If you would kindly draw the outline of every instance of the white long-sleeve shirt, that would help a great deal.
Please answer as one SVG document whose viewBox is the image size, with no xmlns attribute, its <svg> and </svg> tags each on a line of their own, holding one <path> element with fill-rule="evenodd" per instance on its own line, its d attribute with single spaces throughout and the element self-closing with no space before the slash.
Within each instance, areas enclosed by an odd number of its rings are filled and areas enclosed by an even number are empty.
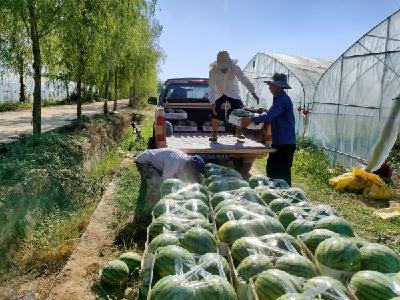
<svg viewBox="0 0 400 300">
<path fill-rule="evenodd" d="M 209 100 L 212 104 L 223 95 L 236 99 L 240 99 L 240 95 L 239 91 L 238 80 L 244 85 L 246 86 L 250 93 L 255 93 L 255 88 L 253 84 L 244 74 L 238 65 L 232 62 L 231 66 L 226 73 L 222 73 L 220 69 L 216 65 L 211 68 L 209 72 L 209 83 L 208 94 Z"/>
<path fill-rule="evenodd" d="M 178 149 L 168 148 L 159 148 L 161 149 L 147 150 L 138 155 L 135 160 L 136 162 L 144 164 L 150 164 L 162 173 L 162 179 L 164 180 L 174 178 L 175 175 L 180 173 L 187 162 L 190 161 L 191 157 L 182 151 Z"/>
</svg>

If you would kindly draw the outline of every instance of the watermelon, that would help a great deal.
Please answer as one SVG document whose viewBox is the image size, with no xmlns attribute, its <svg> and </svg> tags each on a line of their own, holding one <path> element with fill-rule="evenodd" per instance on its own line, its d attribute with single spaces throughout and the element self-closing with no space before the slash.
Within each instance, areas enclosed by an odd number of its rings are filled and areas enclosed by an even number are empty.
<svg viewBox="0 0 400 300">
<path fill-rule="evenodd" d="M 272 185 L 274 188 L 281 189 L 289 188 L 289 186 L 287 182 L 285 180 L 281 179 L 271 179 L 272 183 Z"/>
<path fill-rule="evenodd" d="M 307 296 L 297 293 L 288 293 L 276 299 L 279 300 L 309 300 L 311 299 Z"/>
<path fill-rule="evenodd" d="M 242 187 L 249 187 L 248 183 L 245 181 L 241 179 L 237 178 L 233 179 L 227 180 L 214 181 L 208 186 L 208 190 L 213 193 L 215 193 L 225 191 L 229 191 L 238 189 Z"/>
<path fill-rule="evenodd" d="M 253 115 L 247 111 L 243 109 L 234 109 L 233 111 L 232 109 L 231 115 L 238 117 L 250 117 Z"/>
<path fill-rule="evenodd" d="M 316 222 L 315 228 L 318 229 L 327 229 L 337 233 L 343 236 L 353 237 L 354 235 L 353 228 L 351 224 L 349 222 L 342 218 L 335 216 L 329 216 L 331 217 L 327 217 L 323 218 Z"/>
<path fill-rule="evenodd" d="M 223 300 L 238 300 L 237 295 L 234 289 L 227 280 L 220 276 L 213 275 L 209 275 L 204 278 L 205 279 L 197 283 L 191 285 L 196 289 L 194 298 L 180 298 L 183 299 L 191 299 L 204 300 L 208 299 Z"/>
<path fill-rule="evenodd" d="M 247 208 L 237 204 L 230 204 L 232 205 L 227 205 L 220 208 L 215 214 L 215 220 L 218 228 L 230 220 L 249 219 L 259 218 L 265 215 L 273 216 L 273 213 L 269 209 L 265 211 L 265 207 L 261 207 L 258 211 L 253 211 Z M 256 210 L 255 208 L 252 210 Z"/>
<path fill-rule="evenodd" d="M 231 194 L 235 196 L 240 200 L 246 200 L 252 202 L 258 203 L 260 204 L 264 204 L 264 203 L 258 194 L 253 190 L 248 187 L 243 187 L 238 189 L 230 191 Z"/>
<path fill-rule="evenodd" d="M 184 198 L 185 200 L 194 199 L 198 199 L 204 202 L 207 206 L 209 205 L 208 196 L 205 194 L 199 191 L 187 191 L 189 192 L 184 192 L 180 193 Z"/>
<path fill-rule="evenodd" d="M 278 198 L 273 200 L 269 203 L 269 207 L 273 212 L 278 213 L 285 207 L 291 206 L 292 204 L 291 200 L 282 198 Z"/>
<path fill-rule="evenodd" d="M 240 263 L 237 268 L 237 272 L 240 277 L 241 278 L 247 282 L 248 282 L 251 277 L 255 276 L 264 271 L 269 269 L 273 269 L 274 267 L 273 263 L 271 258 L 265 255 L 261 254 L 255 254 L 247 257 L 243 259 Z"/>
<path fill-rule="evenodd" d="M 203 194 L 207 195 L 207 189 L 202 185 L 198 183 L 192 183 L 185 186 L 181 189 L 180 188 L 179 193 L 195 192 L 199 192 Z"/>
<path fill-rule="evenodd" d="M 400 295 L 400 285 L 393 281 L 391 277 L 385 274 L 375 271 L 360 271 L 353 276 L 349 284 L 349 288 L 354 294 L 358 299 L 367 300 L 388 300 Z"/>
<path fill-rule="evenodd" d="M 273 234 L 267 235 L 260 237 L 243 237 L 235 241 L 232 245 L 231 250 L 231 254 L 235 265 L 238 265 L 242 260 L 251 255 L 255 253 L 264 254 L 273 257 L 278 257 L 289 251 L 295 253 L 300 252 L 300 246 L 296 239 L 284 233 L 277 233 Z"/>
<path fill-rule="evenodd" d="M 272 200 L 279 198 L 281 198 L 281 195 L 279 191 L 275 189 L 268 188 L 264 186 L 259 186 L 254 189 L 255 192 L 257 192 L 265 204 L 269 204 Z"/>
<path fill-rule="evenodd" d="M 235 198 L 229 200 L 225 200 L 220 203 L 215 207 L 214 212 L 215 213 L 219 212 L 220 209 L 232 205 L 239 205 L 254 213 L 256 213 L 264 215 L 274 216 L 274 213 L 267 207 L 263 205 L 257 203 L 251 202 L 244 200 L 241 201 Z"/>
<path fill-rule="evenodd" d="M 361 264 L 361 254 L 357 246 L 351 239 L 347 238 L 338 237 L 334 237 L 325 240 L 320 243 L 316 249 L 315 256 L 318 262 L 324 266 L 332 269 L 349 272 L 354 272 L 360 270 Z"/>
<path fill-rule="evenodd" d="M 313 207 L 314 206 L 310 203 L 306 201 L 299 201 L 301 202 L 293 203 L 292 205 L 303 209 L 305 212 L 309 213 Z"/>
<path fill-rule="evenodd" d="M 195 260 L 193 256 L 185 249 L 181 247 L 174 245 L 168 245 L 170 246 L 160 247 L 156 253 L 155 257 L 153 273 L 153 283 L 160 279 L 166 276 L 178 274 L 189 271 L 195 264 Z"/>
<path fill-rule="evenodd" d="M 220 203 L 226 200 L 233 200 L 232 194 L 228 192 L 217 192 L 219 193 L 215 193 L 211 198 L 211 204 L 214 209 L 219 203 Z"/>
<path fill-rule="evenodd" d="M 168 232 L 156 236 L 149 244 L 148 249 L 149 253 L 155 253 L 158 248 L 170 245 L 173 245 L 180 246 L 180 242 L 178 238 L 175 234 Z"/>
<path fill-rule="evenodd" d="M 153 208 L 153 214 L 156 218 L 167 212 L 170 212 L 175 210 L 179 207 L 185 202 L 183 201 L 179 201 L 171 199 L 166 198 L 162 198 L 161 200 L 157 202 Z"/>
<path fill-rule="evenodd" d="M 293 200 L 293 202 L 306 201 L 308 201 L 308 199 L 304 192 L 299 188 L 293 187 L 292 188 L 282 189 L 280 190 L 280 194 L 281 194 L 283 198 L 289 198 Z"/>
<path fill-rule="evenodd" d="M 257 276 L 257 280 L 255 282 L 255 290 L 259 299 L 260 300 L 274 300 L 285 294 L 290 293 L 295 293 L 301 291 L 301 284 L 300 279 L 283 271 L 275 269 L 271 269 L 263 272 Z"/>
<path fill-rule="evenodd" d="M 255 175 L 257 176 L 251 176 L 248 181 L 251 188 L 256 188 L 256 187 L 261 185 L 268 186 L 270 182 L 270 181 L 269 177 L 260 175 Z"/>
<path fill-rule="evenodd" d="M 119 286 L 123 285 L 127 282 L 129 275 L 129 269 L 126 263 L 118 259 L 116 259 L 106 263 L 103 267 L 101 274 L 101 280 L 104 284 L 112 286 Z"/>
<path fill-rule="evenodd" d="M 166 229 L 170 231 L 184 231 L 185 228 L 183 222 L 182 224 L 182 219 L 176 216 L 167 214 L 164 214 L 153 220 L 148 229 L 150 237 L 154 237 L 162 233 L 163 233 L 164 229 Z"/>
<path fill-rule="evenodd" d="M 202 201 L 198 199 L 189 199 L 184 202 L 183 207 L 189 210 L 190 211 L 197 212 L 201 214 L 206 217 L 208 213 L 209 209 L 207 205 Z"/>
<path fill-rule="evenodd" d="M 318 294 L 319 298 L 329 300 L 333 297 L 323 294 L 327 294 L 338 295 L 337 299 L 343 299 L 340 296 L 346 295 L 348 292 L 345 286 L 339 281 L 333 278 L 326 276 L 319 276 L 310 279 L 305 283 L 303 287 L 303 291 L 305 292 L 309 290 L 322 290 L 320 294 Z"/>
<path fill-rule="evenodd" d="M 352 238 L 353 242 L 356 243 L 357 247 L 360 248 L 370 244 L 371 243 L 367 241 L 359 238 Z"/>
<path fill-rule="evenodd" d="M 207 230 L 202 228 L 194 227 L 186 231 L 181 239 L 181 246 L 190 252 L 193 253 L 202 255 L 208 252 L 217 252 L 217 247 L 216 242 L 212 234 Z"/>
<path fill-rule="evenodd" d="M 323 241 L 329 238 L 335 237 L 339 237 L 339 234 L 336 233 L 332 231 L 325 229 L 315 229 L 311 231 L 297 236 L 300 238 L 310 251 L 314 253 L 318 245 Z"/>
<path fill-rule="evenodd" d="M 193 227 L 200 227 L 205 229 L 212 233 L 213 233 L 214 229 L 213 226 L 207 219 L 201 218 L 202 219 L 195 220 L 191 220 L 185 224 L 185 230 L 187 230 Z"/>
<path fill-rule="evenodd" d="M 175 193 L 176 192 L 182 188 L 184 184 L 183 183 L 181 180 L 172 178 L 173 179 L 166 179 L 161 185 L 160 192 L 162 196 L 164 196 L 171 193 Z"/>
<path fill-rule="evenodd" d="M 287 206 L 282 209 L 279 213 L 279 214 L 278 218 L 282 225 L 286 228 L 288 227 L 290 223 L 297 219 L 303 219 L 307 217 L 307 214 L 302 208 L 293 206 Z"/>
<path fill-rule="evenodd" d="M 312 220 L 317 220 L 321 219 L 325 217 L 331 216 L 335 216 L 336 215 L 336 211 L 331 207 L 327 205 L 317 205 L 312 208 L 309 213 L 309 216 L 312 217 Z"/>
<path fill-rule="evenodd" d="M 226 259 L 217 253 L 206 253 L 200 257 L 198 263 L 199 265 L 203 265 L 205 270 L 210 273 L 214 275 L 218 275 L 228 277 L 229 279 L 230 269 L 229 264 Z"/>
<path fill-rule="evenodd" d="M 393 250 L 386 246 L 375 243 L 364 246 L 360 248 L 361 258 L 361 270 L 367 270 L 378 271 L 384 273 L 395 273 L 400 271 L 400 257 Z"/>
<path fill-rule="evenodd" d="M 118 259 L 124 262 L 125 262 L 129 269 L 129 273 L 131 274 L 139 270 L 141 265 L 141 257 L 139 254 L 132 252 L 125 252 L 127 253 L 123 253 Z"/>
<path fill-rule="evenodd" d="M 314 228 L 315 224 L 314 222 L 303 219 L 298 219 L 290 223 L 286 230 L 287 233 L 294 237 L 296 237 L 305 233 L 312 231 Z"/>
<path fill-rule="evenodd" d="M 286 272 L 293 275 L 305 278 L 311 278 L 317 276 L 317 272 L 316 268 L 311 261 L 300 255 L 294 254 L 285 255 L 277 259 L 275 263 L 275 268 Z"/>
<path fill-rule="evenodd" d="M 150 298 L 148 299 L 155 300 L 167 300 L 165 299 L 174 300 L 191 299 L 195 299 L 195 291 L 188 280 L 182 275 L 169 275 L 159 280 L 154 286 L 151 291 Z"/>
<path fill-rule="evenodd" d="M 221 241 L 231 244 L 236 240 L 242 237 L 247 236 L 260 236 L 269 234 L 274 233 L 283 232 L 285 231 L 282 225 L 275 219 L 266 215 L 265 217 L 251 220 L 235 220 L 229 221 L 222 225 L 218 230 L 218 236 Z"/>
</svg>

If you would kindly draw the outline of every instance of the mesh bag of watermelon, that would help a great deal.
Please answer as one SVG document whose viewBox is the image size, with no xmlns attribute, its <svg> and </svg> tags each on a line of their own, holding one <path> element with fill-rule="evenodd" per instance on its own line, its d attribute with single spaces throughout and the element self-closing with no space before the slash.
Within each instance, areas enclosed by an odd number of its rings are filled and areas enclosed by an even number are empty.
<svg viewBox="0 0 400 300">
<path fill-rule="evenodd" d="M 210 260 L 196 264 L 189 263 L 185 265 L 191 269 L 185 271 L 185 268 L 182 268 L 182 262 L 184 261 L 177 259 L 175 267 L 178 273 L 161 278 L 157 283 L 153 283 L 153 286 L 149 293 L 148 298 L 149 300 L 180 299 L 184 300 L 191 299 L 218 299 L 237 300 L 237 296 L 233 287 L 229 282 L 227 278 L 222 264 L 215 264 L 215 260 Z M 218 273 L 216 276 L 208 271 L 210 266 L 215 265 Z"/>
</svg>

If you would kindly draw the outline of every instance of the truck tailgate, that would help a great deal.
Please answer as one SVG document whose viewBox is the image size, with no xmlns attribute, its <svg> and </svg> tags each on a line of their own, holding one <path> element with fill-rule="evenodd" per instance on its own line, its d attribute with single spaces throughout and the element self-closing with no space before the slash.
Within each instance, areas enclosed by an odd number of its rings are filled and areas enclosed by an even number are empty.
<svg viewBox="0 0 400 300">
<path fill-rule="evenodd" d="M 246 138 L 243 143 L 237 143 L 237 139 L 234 135 L 227 133 L 219 133 L 218 142 L 211 143 L 209 140 L 210 133 L 206 133 L 202 132 L 198 133 L 185 133 L 174 133 L 174 135 L 166 138 L 166 147 L 177 148 L 185 152 L 191 154 L 229 154 L 262 156 L 275 151 L 275 149 L 267 148 L 262 144 L 253 140 Z"/>
</svg>

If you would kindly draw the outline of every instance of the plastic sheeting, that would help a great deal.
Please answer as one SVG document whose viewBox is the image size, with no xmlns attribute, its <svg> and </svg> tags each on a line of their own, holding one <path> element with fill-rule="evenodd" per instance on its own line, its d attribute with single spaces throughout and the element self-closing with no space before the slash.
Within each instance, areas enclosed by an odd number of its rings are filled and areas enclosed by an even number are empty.
<svg viewBox="0 0 400 300">
<path fill-rule="evenodd" d="M 281 54 L 270 54 L 258 53 L 250 61 L 243 70 L 245 74 L 255 85 L 257 94 L 260 98 L 260 105 L 264 108 L 269 108 L 272 104 L 272 95 L 269 91 L 267 86 L 264 81 L 271 78 L 275 72 L 287 74 L 288 78 L 288 82 L 292 89 L 286 91 L 291 98 L 293 103 L 296 120 L 296 129 L 297 135 L 304 136 L 304 125 L 307 121 L 302 112 L 298 112 L 298 107 L 307 108 L 311 105 L 315 88 L 320 77 L 327 69 L 330 66 L 331 62 L 327 60 L 314 58 L 296 56 L 292 56 Z M 255 100 L 243 85 L 240 85 L 241 99 L 248 108 L 256 105 Z"/>
<path fill-rule="evenodd" d="M 346 167 L 357 166 L 362 166 L 366 164 L 376 143 L 380 140 L 382 131 L 391 113 L 394 103 L 393 99 L 400 93 L 400 11 L 397 11 L 374 28 L 361 38 L 336 60 L 320 79 L 316 87 L 313 99 L 312 112 L 309 126 L 308 137 L 316 144 L 324 147 L 334 163 L 339 163 Z M 386 142 L 382 153 L 388 153 L 392 147 L 395 139 L 390 139 L 394 141 Z M 387 136 L 397 136 L 397 132 L 392 133 Z M 393 122 L 400 122 L 399 118 L 391 120 Z"/>
</svg>

